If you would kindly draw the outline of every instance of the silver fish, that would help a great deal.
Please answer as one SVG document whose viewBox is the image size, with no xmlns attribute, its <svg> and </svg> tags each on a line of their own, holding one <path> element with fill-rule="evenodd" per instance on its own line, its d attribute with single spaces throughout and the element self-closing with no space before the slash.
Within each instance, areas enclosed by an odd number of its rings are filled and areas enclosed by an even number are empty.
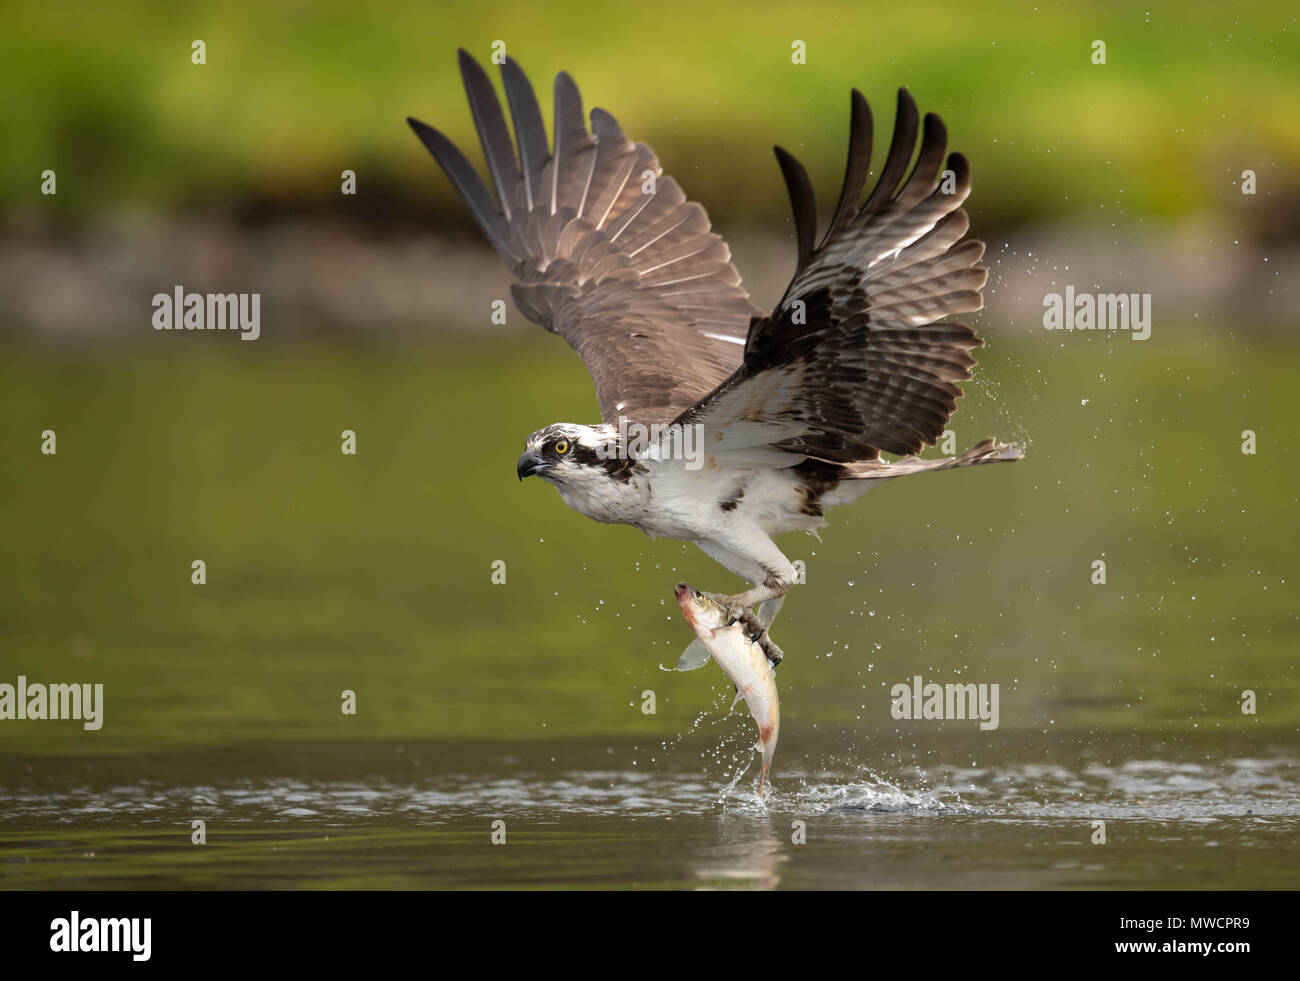
<svg viewBox="0 0 1300 981">
<path fill-rule="evenodd" d="M 740 623 L 728 623 L 723 608 L 685 582 L 676 585 L 676 597 L 684 617 L 695 632 L 698 641 L 736 686 L 737 694 L 732 706 L 744 698 L 759 728 L 760 740 L 756 748 L 762 755 L 762 766 L 757 796 L 762 796 L 779 734 L 779 703 L 774 672 L 768 658 L 757 644 L 749 637 Z"/>
</svg>

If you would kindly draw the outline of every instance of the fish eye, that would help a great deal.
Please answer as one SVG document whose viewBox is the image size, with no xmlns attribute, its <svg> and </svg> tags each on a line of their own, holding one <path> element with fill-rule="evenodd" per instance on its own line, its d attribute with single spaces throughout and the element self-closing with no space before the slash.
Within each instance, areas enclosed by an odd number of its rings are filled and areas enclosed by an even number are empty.
<svg viewBox="0 0 1300 981">
<path fill-rule="evenodd" d="M 557 441 L 553 448 L 558 455 L 563 455 L 567 453 L 570 447 L 568 442 L 562 438 L 561 440 Z"/>
<path fill-rule="evenodd" d="M 694 595 L 697 600 L 703 598 L 702 593 L 698 589 L 694 590 Z"/>
</svg>

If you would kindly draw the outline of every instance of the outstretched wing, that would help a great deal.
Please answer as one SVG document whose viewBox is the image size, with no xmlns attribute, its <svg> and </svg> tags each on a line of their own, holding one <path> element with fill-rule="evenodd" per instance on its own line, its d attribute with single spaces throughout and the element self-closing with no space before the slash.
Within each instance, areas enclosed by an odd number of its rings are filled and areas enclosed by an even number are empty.
<svg viewBox="0 0 1300 981">
<path fill-rule="evenodd" d="M 724 380 L 739 366 L 750 320 L 760 314 L 742 288 L 726 242 L 713 232 L 705 208 L 688 200 L 676 182 L 663 174 L 653 150 L 629 140 L 609 112 L 593 108 L 588 132 L 577 87 L 565 72 L 555 78 L 554 148 L 550 148 L 533 88 L 518 65 L 507 57 L 501 72 L 515 133 L 514 142 L 487 73 L 462 49 L 458 60 L 473 116 L 497 194 L 495 200 L 464 155 L 440 132 L 412 118 L 410 125 L 465 199 L 481 227 L 519 282 L 511 287 L 515 304 L 526 317 L 563 337 L 581 356 L 595 384 L 603 420 L 614 423 L 620 415 L 646 424 L 669 421 Z"/>
<path fill-rule="evenodd" d="M 775 311 L 750 327 L 742 365 L 722 384 L 681 416 L 678 422 L 704 424 L 705 446 L 762 465 L 789 466 L 808 456 L 839 463 L 875 459 L 881 451 L 913 455 L 939 438 L 962 393 L 956 382 L 969 379 L 975 361 L 969 350 L 983 344 L 967 325 L 939 321 L 941 317 L 980 310 L 987 270 L 978 265 L 985 246 L 974 240 L 959 243 L 969 226 L 961 205 L 970 192 L 969 166 L 960 154 L 949 155 L 945 171 L 946 129 L 937 115 L 926 114 L 917 163 L 903 182 L 917 140 L 918 112 L 906 89 L 900 91 L 893 140 L 876 185 L 861 207 L 856 206 L 867 180 L 871 154 L 872 118 L 865 98 L 853 90 L 850 147 L 843 188 L 829 228 L 815 248 L 816 214 L 811 184 L 801 164 L 779 147 L 775 150 L 792 199 L 799 257 L 794 277 Z"/>
</svg>

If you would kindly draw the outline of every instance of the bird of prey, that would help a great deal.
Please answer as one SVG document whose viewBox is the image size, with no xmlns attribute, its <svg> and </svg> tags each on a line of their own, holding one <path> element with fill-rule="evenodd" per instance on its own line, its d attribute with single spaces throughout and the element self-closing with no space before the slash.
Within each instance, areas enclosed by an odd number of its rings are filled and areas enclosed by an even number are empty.
<svg viewBox="0 0 1300 981">
<path fill-rule="evenodd" d="M 708 594 L 751 630 L 775 665 L 783 655 L 767 632 L 797 574 L 773 539 L 774 534 L 821 528 L 826 512 L 897 476 L 1022 458 L 1016 446 L 986 439 L 958 457 L 923 460 L 916 455 L 941 436 L 976 362 L 969 352 L 983 343 L 969 326 L 940 319 L 982 309 L 983 242 L 963 239 L 970 223 L 961 206 L 971 190 L 968 162 L 957 152 L 946 157 L 946 128 L 934 113 L 921 119 L 908 91 L 900 88 L 893 136 L 875 185 L 861 202 L 869 174 L 873 124 L 867 100 L 852 90 L 848 162 L 839 201 L 819 242 L 814 195 L 805 169 L 781 147 L 774 148 L 792 202 L 797 246 L 796 271 L 774 311 L 756 308 L 705 210 L 664 173 L 652 148 L 629 140 L 612 114 L 594 107 L 587 129 L 579 90 L 566 72 L 554 79 L 554 144 L 549 142 L 534 90 L 518 64 L 508 57 L 499 65 L 514 136 L 487 73 L 462 49 L 458 63 L 496 197 L 463 155 L 441 132 L 412 118 L 408 123 L 452 182 L 513 276 L 512 299 L 524 316 L 564 339 L 582 358 L 595 384 L 601 424 L 554 423 L 531 433 L 516 468 L 519 478 L 536 475 L 556 488 L 567 505 L 600 522 L 630 524 L 654 536 L 689 541 L 754 587 L 737 595 Z M 703 454 L 693 460 L 668 445 L 688 432 L 702 437 Z M 920 153 L 908 174 L 919 130 Z M 888 463 L 881 452 L 904 457 Z"/>
</svg>

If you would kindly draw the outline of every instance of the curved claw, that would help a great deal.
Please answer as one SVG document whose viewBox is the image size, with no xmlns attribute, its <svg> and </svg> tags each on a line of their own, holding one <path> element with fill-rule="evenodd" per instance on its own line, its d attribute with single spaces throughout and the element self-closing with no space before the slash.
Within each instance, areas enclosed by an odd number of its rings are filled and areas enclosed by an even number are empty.
<svg viewBox="0 0 1300 981">
<path fill-rule="evenodd" d="M 743 625 L 750 639 L 759 645 L 774 668 L 780 663 L 784 656 L 783 651 L 771 639 L 768 633 L 770 619 L 766 621 L 743 605 L 741 596 L 704 592 L 706 597 L 720 606 L 727 618 L 728 625 L 738 622 Z"/>
<path fill-rule="evenodd" d="M 784 655 L 783 651 L 773 642 L 765 630 L 762 635 L 757 639 L 757 642 L 770 662 L 773 670 L 779 665 L 783 659 Z"/>
<path fill-rule="evenodd" d="M 739 596 L 714 593 L 705 591 L 703 595 L 722 608 L 727 618 L 728 625 L 742 619 L 748 612 L 738 602 Z"/>
</svg>

